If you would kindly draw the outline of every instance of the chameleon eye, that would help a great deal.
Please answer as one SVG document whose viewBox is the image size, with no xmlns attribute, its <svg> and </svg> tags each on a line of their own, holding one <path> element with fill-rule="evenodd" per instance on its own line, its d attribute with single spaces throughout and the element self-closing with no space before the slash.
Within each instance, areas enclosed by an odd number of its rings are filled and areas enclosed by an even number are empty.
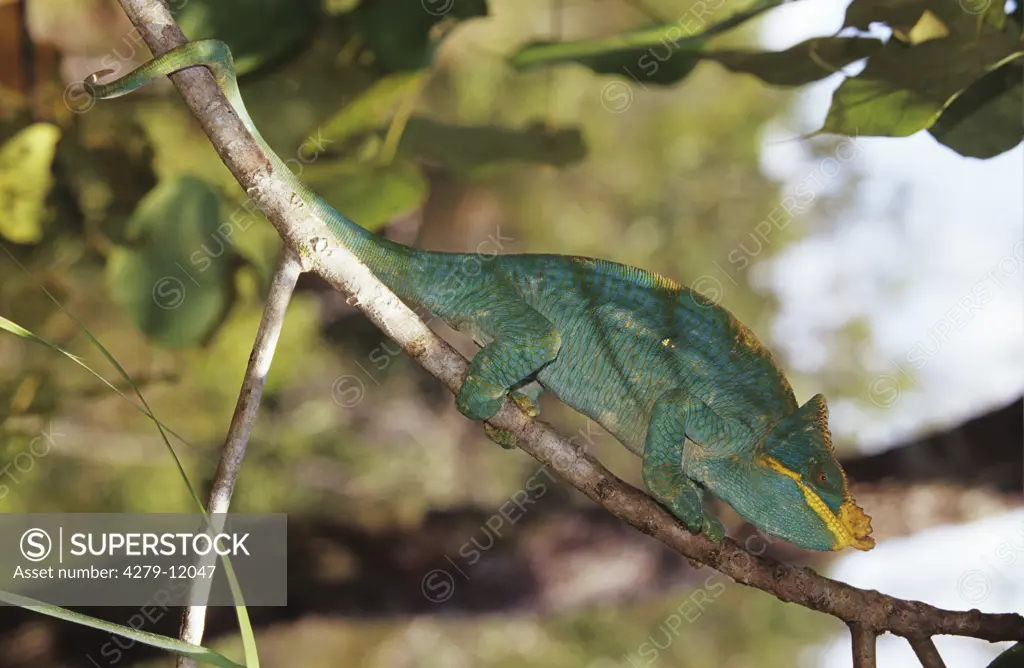
<svg viewBox="0 0 1024 668">
<path fill-rule="evenodd" d="M 831 490 L 834 486 L 834 476 L 830 475 L 831 472 L 828 466 L 819 462 L 814 462 L 809 472 L 808 481 L 824 490 Z"/>
</svg>

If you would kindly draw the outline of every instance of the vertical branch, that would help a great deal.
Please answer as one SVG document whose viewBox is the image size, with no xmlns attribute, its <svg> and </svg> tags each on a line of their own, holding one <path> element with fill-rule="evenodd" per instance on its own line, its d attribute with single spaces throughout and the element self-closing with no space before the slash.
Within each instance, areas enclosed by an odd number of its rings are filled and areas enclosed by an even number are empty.
<svg viewBox="0 0 1024 668">
<path fill-rule="evenodd" d="M 947 668 L 930 637 L 924 637 L 917 638 L 909 637 L 908 641 L 924 668 Z"/>
<path fill-rule="evenodd" d="M 242 464 L 276 346 L 282 329 L 285 313 L 301 270 L 299 261 L 290 249 L 285 248 L 272 280 L 267 300 L 255 339 L 239 395 L 207 503 L 207 509 L 216 532 L 222 529 Z M 180 639 L 194 645 L 201 644 L 205 625 L 206 606 L 196 604 L 186 608 L 183 614 L 179 634 Z M 192 584 L 189 601 L 205 603 L 208 599 L 211 580 L 199 577 Z M 193 659 L 181 656 L 177 661 L 177 668 L 195 668 L 196 664 Z M 206 559 L 212 562 L 216 557 L 212 551 Z"/>
<path fill-rule="evenodd" d="M 876 634 L 874 630 L 858 623 L 849 623 L 852 641 L 853 663 L 853 668 L 876 668 Z"/>
</svg>

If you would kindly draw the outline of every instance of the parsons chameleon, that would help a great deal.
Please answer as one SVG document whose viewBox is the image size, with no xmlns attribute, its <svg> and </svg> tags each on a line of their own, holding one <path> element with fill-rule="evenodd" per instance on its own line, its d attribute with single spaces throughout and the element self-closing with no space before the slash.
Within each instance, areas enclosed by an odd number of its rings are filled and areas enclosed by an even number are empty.
<svg viewBox="0 0 1024 668">
<path fill-rule="evenodd" d="M 720 541 L 725 533 L 721 521 L 703 510 L 703 490 L 710 490 L 763 532 L 813 550 L 871 549 L 870 518 L 855 504 L 831 444 L 825 399 L 819 393 L 801 407 L 770 352 L 727 310 L 682 285 L 648 271 L 597 259 L 547 254 L 503 255 L 486 263 L 467 280 L 454 280 L 469 255 L 413 249 L 377 236 L 344 217 L 306 187 L 265 143 L 249 116 L 239 94 L 230 51 L 221 41 L 203 39 L 174 48 L 110 84 L 96 83 L 111 71 L 96 72 L 86 80 L 87 89 L 98 99 L 124 95 L 164 75 L 195 66 L 208 67 L 236 113 L 266 153 L 277 176 L 289 184 L 318 219 L 384 283 L 407 303 L 425 308 L 481 345 L 455 401 L 458 410 L 471 420 L 484 421 L 496 414 L 508 393 L 530 416 L 538 415 L 537 398 L 545 390 L 598 423 L 642 459 L 643 480 L 649 492 L 690 530 Z M 488 436 L 505 447 L 512 447 L 511 435 L 486 425 Z"/>
</svg>

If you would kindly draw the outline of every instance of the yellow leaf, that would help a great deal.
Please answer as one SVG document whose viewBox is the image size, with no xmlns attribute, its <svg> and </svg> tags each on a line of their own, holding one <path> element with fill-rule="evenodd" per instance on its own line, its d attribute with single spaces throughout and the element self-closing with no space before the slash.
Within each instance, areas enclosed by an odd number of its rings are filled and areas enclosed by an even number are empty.
<svg viewBox="0 0 1024 668">
<path fill-rule="evenodd" d="M 45 198 L 52 184 L 51 165 L 56 144 L 60 136 L 59 128 L 49 123 L 36 123 L 21 130 L 0 147 L 0 235 L 13 242 L 27 244 L 36 243 L 42 239 Z"/>
<path fill-rule="evenodd" d="M 906 35 L 902 34 L 900 31 L 894 31 L 897 37 L 902 41 L 913 45 L 917 45 L 935 39 L 947 37 L 950 33 L 947 27 L 934 13 L 926 9 L 922 14 L 919 19 Z"/>
</svg>

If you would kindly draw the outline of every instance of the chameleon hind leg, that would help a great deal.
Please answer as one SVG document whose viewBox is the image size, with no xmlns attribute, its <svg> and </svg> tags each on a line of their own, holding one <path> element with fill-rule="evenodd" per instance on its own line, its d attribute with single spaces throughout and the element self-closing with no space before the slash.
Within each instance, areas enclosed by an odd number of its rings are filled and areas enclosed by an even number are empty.
<svg viewBox="0 0 1024 668">
<path fill-rule="evenodd" d="M 456 314 L 454 318 L 475 330 L 488 333 L 492 341 L 480 349 L 471 361 L 466 378 L 456 397 L 456 406 L 460 413 L 473 421 L 484 421 L 497 414 L 510 391 L 513 400 L 531 417 L 540 412 L 535 399 L 542 389 L 530 382 L 515 391 L 511 389 L 523 384 L 557 356 L 561 341 L 560 334 L 554 325 L 507 287 L 499 283 L 473 293 L 469 299 L 474 305 L 473 311 Z M 487 436 L 503 447 L 514 447 L 514 436 L 502 430 L 486 426 Z"/>
<path fill-rule="evenodd" d="M 698 442 L 703 442 L 701 435 L 707 428 L 707 421 L 715 419 L 704 405 L 692 403 L 679 390 L 673 390 L 660 397 L 654 406 L 647 433 L 642 467 L 644 483 L 650 493 L 692 532 L 705 534 L 709 539 L 718 542 L 724 538 L 724 528 L 717 518 L 705 512 L 703 505 L 703 489 L 685 474 L 682 465 L 687 436 Z"/>
</svg>

